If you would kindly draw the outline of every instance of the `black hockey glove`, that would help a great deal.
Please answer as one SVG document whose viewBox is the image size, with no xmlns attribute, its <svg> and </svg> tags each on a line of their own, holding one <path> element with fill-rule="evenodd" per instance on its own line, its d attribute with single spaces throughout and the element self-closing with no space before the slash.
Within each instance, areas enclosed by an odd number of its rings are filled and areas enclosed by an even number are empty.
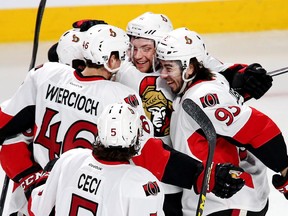
<svg viewBox="0 0 288 216">
<path fill-rule="evenodd" d="M 288 173 L 287 171 L 286 176 L 282 177 L 284 176 L 277 174 L 273 175 L 272 179 L 272 183 L 275 188 L 281 193 L 283 193 L 284 197 L 288 200 Z"/>
<path fill-rule="evenodd" d="M 271 88 L 273 80 L 271 76 L 267 74 L 267 72 L 260 64 L 256 63 L 254 63 L 238 71 L 234 76 L 232 82 L 231 87 L 239 93 L 247 100 L 251 98 L 252 97 L 256 99 L 260 98 Z"/>
<path fill-rule="evenodd" d="M 235 166 L 231 164 L 219 164 L 216 166 L 215 181 L 215 185 L 212 191 L 216 196 L 223 198 L 227 198 L 231 197 L 239 191 L 245 185 L 245 181 L 241 178 L 240 179 L 241 174 L 245 171 L 241 168 Z"/>
<path fill-rule="evenodd" d="M 101 20 L 92 20 L 88 19 L 86 20 L 81 20 L 77 21 L 72 24 L 73 28 L 80 28 L 80 32 L 84 32 L 86 31 L 93 26 L 100 24 L 108 24 L 105 21 Z"/>
<path fill-rule="evenodd" d="M 215 194 L 217 197 L 224 198 L 229 198 L 231 197 L 239 191 L 244 186 L 245 182 L 240 176 L 244 171 L 244 170 L 229 163 L 222 164 L 220 163 L 216 165 L 213 164 L 211 172 L 209 185 L 207 189 L 207 192 L 211 192 Z M 197 188 L 193 187 L 195 191 L 198 195 L 201 190 L 202 183 L 204 175 L 204 171 L 202 171 L 197 180 L 196 187 Z"/>
<path fill-rule="evenodd" d="M 59 158 L 56 158 L 52 160 L 47 163 L 43 170 L 43 172 L 40 178 L 36 181 L 36 185 L 35 186 L 37 187 L 41 185 L 45 184 L 46 181 L 50 173 L 50 172 L 54 166 L 56 162 Z"/>
<path fill-rule="evenodd" d="M 45 183 L 50 173 L 50 172 L 58 158 L 56 158 L 48 162 L 44 169 L 39 169 L 35 172 L 31 173 L 23 178 L 19 180 L 20 185 L 23 189 L 27 200 L 29 200 L 31 193 L 34 188 L 39 186 Z"/>
<path fill-rule="evenodd" d="M 59 62 L 59 58 L 56 50 L 58 45 L 58 42 L 56 43 L 50 47 L 50 49 L 48 51 L 48 60 L 51 62 Z"/>
<path fill-rule="evenodd" d="M 36 187 L 36 184 L 37 182 L 41 177 L 43 173 L 43 171 L 42 169 L 38 169 L 38 170 L 32 173 L 30 173 L 24 177 L 19 180 L 19 183 L 22 188 L 23 188 L 25 195 L 28 201 L 29 197 L 30 198 L 32 190 Z"/>
</svg>

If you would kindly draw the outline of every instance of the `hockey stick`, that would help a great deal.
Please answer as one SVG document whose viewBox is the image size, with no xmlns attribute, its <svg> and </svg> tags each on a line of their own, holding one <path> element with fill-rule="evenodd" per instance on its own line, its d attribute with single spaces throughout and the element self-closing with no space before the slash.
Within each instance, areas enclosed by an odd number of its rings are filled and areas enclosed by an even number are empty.
<svg viewBox="0 0 288 216">
<path fill-rule="evenodd" d="M 0 205 L 0 215 L 2 216 L 4 208 L 4 206 L 6 199 L 7 191 L 9 186 L 9 182 L 10 180 L 8 176 L 6 175 L 4 179 L 3 185 L 2 188 L 1 196 Z"/>
<path fill-rule="evenodd" d="M 267 73 L 267 74 L 273 76 L 271 77 L 276 76 L 277 76 L 288 72 L 288 67 L 283 67 L 285 68 L 278 69 Z"/>
<path fill-rule="evenodd" d="M 217 140 L 215 128 L 210 120 L 204 112 L 195 102 L 190 99 L 185 99 L 183 102 L 182 106 L 186 113 L 192 117 L 201 128 L 208 142 L 209 148 L 206 164 L 204 172 L 204 177 L 202 183 L 201 191 L 200 191 L 197 209 L 196 216 L 200 216 L 203 214 L 206 197 L 207 190 L 209 183 L 210 178 L 211 170 L 213 163 L 212 161 L 213 159 L 216 143 L 216 138 Z"/>
<path fill-rule="evenodd" d="M 41 0 L 38 7 L 36 21 L 35 29 L 34 34 L 34 38 L 33 45 L 32 56 L 30 65 L 29 70 L 31 70 L 35 65 L 38 48 L 39 40 L 40 29 L 45 8 L 46 2 L 46 0 Z M 10 180 L 8 176 L 6 174 L 3 183 L 0 201 L 0 216 L 4 215 L 3 214 L 4 206 L 6 199 L 8 189 Z"/>
<path fill-rule="evenodd" d="M 37 13 L 35 29 L 34 34 L 33 48 L 32 52 L 32 56 L 30 65 L 29 70 L 31 70 L 35 65 L 37 53 L 38 49 L 39 39 L 40 30 L 42 21 L 42 18 L 44 13 L 46 2 L 46 0 L 41 0 L 39 4 L 38 10 Z"/>
</svg>

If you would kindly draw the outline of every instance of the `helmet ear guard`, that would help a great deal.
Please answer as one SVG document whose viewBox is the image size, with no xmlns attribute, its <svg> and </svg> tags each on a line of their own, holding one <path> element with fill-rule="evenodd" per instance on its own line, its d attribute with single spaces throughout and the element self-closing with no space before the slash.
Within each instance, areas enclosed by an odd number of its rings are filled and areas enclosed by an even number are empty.
<svg viewBox="0 0 288 216">
<path fill-rule="evenodd" d="M 111 104 L 106 107 L 99 117 L 97 122 L 98 132 L 97 142 L 102 144 L 105 148 L 127 148 L 138 145 L 139 141 L 139 138 L 142 134 L 142 128 L 139 114 L 133 107 L 126 103 L 118 103 L 114 104 Z"/>
</svg>

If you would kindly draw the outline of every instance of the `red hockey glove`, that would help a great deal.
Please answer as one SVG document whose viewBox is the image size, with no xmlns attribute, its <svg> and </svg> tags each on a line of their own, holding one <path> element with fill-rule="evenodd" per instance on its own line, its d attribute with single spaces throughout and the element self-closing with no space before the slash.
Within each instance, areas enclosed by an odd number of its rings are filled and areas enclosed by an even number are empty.
<svg viewBox="0 0 288 216">
<path fill-rule="evenodd" d="M 210 181 L 207 190 L 207 192 L 211 192 L 215 194 L 217 197 L 224 198 L 229 198 L 233 196 L 235 194 L 244 186 L 245 182 L 240 176 L 244 171 L 244 170 L 231 164 L 227 163 L 223 164 L 216 164 L 218 165 L 213 164 L 210 177 Z M 194 189 L 197 194 L 201 191 L 202 183 L 204 176 L 204 171 L 202 171 L 202 172 L 199 176 L 196 183 L 196 188 L 194 185 Z"/>
<path fill-rule="evenodd" d="M 288 173 L 287 171 L 286 176 L 282 177 L 284 176 L 277 174 L 273 175 L 272 179 L 272 183 L 275 188 L 281 193 L 283 193 L 283 194 L 287 200 L 288 198 Z"/>
<path fill-rule="evenodd" d="M 267 71 L 259 64 L 257 62 L 239 70 L 234 76 L 232 82 L 231 87 L 239 93 L 247 100 L 251 98 L 252 97 L 256 99 L 260 98 L 271 88 L 273 80 L 271 76 L 267 74 Z"/>
<path fill-rule="evenodd" d="M 86 31 L 93 26 L 100 24 L 108 24 L 105 21 L 101 20 L 92 20 L 88 19 L 86 20 L 81 20 L 77 21 L 72 24 L 73 28 L 80 28 L 80 32 L 84 32 Z"/>
</svg>

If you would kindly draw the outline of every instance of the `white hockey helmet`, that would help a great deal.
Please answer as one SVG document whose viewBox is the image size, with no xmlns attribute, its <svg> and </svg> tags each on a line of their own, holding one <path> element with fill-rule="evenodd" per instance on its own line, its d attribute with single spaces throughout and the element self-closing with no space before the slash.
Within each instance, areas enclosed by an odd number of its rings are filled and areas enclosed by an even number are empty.
<svg viewBox="0 0 288 216">
<path fill-rule="evenodd" d="M 66 64 L 72 66 L 72 61 L 77 59 L 78 60 L 84 60 L 82 49 L 82 46 L 84 33 L 79 31 L 79 29 L 71 29 L 62 34 L 62 35 L 59 40 L 58 43 L 56 50 L 59 60 L 60 63 Z"/>
<path fill-rule="evenodd" d="M 128 148 L 137 144 L 139 137 L 142 133 L 142 128 L 139 114 L 133 107 L 126 103 L 114 103 L 116 104 L 111 104 L 106 107 L 99 117 L 97 123 L 98 130 L 98 134 L 97 141 L 99 142 L 107 148 L 112 147 Z"/>
<path fill-rule="evenodd" d="M 94 26 L 90 28 L 85 33 L 85 37 L 83 45 L 84 52 L 83 53 L 85 59 L 90 60 L 94 63 L 98 65 L 102 65 L 103 64 L 106 69 L 112 73 L 118 71 L 116 69 L 112 70 L 108 68 L 107 63 L 110 57 L 112 51 L 116 51 L 119 53 L 119 57 L 122 62 L 126 59 L 126 54 L 129 47 L 130 41 L 129 43 L 129 38 L 125 31 L 117 27 L 110 25 L 103 24 L 99 24 Z"/>
<path fill-rule="evenodd" d="M 190 59 L 194 57 L 199 61 L 197 62 L 203 63 L 205 57 L 207 53 L 204 42 L 200 36 L 195 32 L 183 27 L 174 30 L 167 34 L 165 36 L 160 42 L 157 47 L 156 54 L 157 52 L 157 58 L 163 60 L 180 60 L 184 68 L 188 67 Z"/>
<path fill-rule="evenodd" d="M 151 12 L 147 12 L 137 17 L 129 22 L 126 28 L 126 31 L 128 35 L 138 37 L 150 39 L 154 40 L 156 45 L 158 44 L 158 43 L 165 34 L 173 30 L 173 26 L 170 20 L 166 15 L 162 14 L 156 14 Z"/>
</svg>

